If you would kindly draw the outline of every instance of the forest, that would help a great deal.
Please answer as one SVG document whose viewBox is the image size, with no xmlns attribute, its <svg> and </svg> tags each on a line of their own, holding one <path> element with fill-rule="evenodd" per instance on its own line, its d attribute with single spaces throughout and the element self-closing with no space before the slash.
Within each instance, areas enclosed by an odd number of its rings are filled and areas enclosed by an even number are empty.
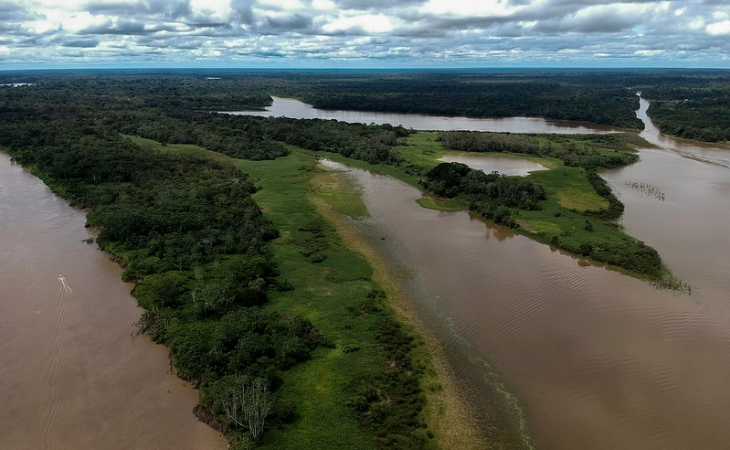
<svg viewBox="0 0 730 450">
<path fill-rule="evenodd" d="M 305 317 L 301 308 L 281 309 L 271 298 L 311 298 L 304 279 L 293 285 L 282 273 L 282 259 L 276 255 L 283 226 L 267 218 L 253 197 L 262 193 L 259 183 L 230 163 L 173 151 L 177 144 L 193 145 L 241 160 L 277 163 L 309 184 L 311 168 L 300 161 L 292 168 L 292 150 L 330 154 L 401 172 L 434 194 L 463 200 L 474 213 L 509 226 L 519 226 L 533 214 L 550 214 L 551 220 L 580 221 L 580 230 L 544 238 L 557 247 L 651 277 L 661 275 L 662 263 L 654 250 L 638 242 L 617 246 L 602 237 L 618 231 L 609 222 L 620 216 L 624 209 L 597 172 L 635 162 L 622 135 L 593 135 L 576 138 L 443 131 L 432 144 L 447 150 L 520 154 L 560 161 L 564 180 L 587 182 L 609 206 L 577 212 L 553 205 L 547 190 L 556 171 L 527 180 L 483 173 L 458 164 L 425 165 L 407 153 L 410 140 L 421 139 L 412 130 L 384 125 L 226 115 L 220 111 L 260 109 L 271 103 L 270 94 L 294 96 L 319 107 L 482 117 L 531 116 L 586 121 L 628 128 L 640 127 L 633 113 L 638 106 L 637 89 L 652 101 L 650 113 L 666 133 L 703 140 L 727 140 L 730 124 L 725 122 L 730 86 L 726 72 L 693 73 L 650 71 L 456 71 L 132 71 L 0 72 L 0 83 L 32 83 L 19 87 L 0 86 L 0 148 L 49 184 L 57 193 L 88 212 L 88 226 L 98 229 L 98 246 L 114 255 L 124 270 L 123 278 L 136 284 L 133 294 L 145 309 L 137 330 L 168 346 L 178 374 L 200 387 L 199 417 L 228 434 L 232 447 L 242 449 L 277 441 L 282 431 L 303 419 L 301 397 L 280 394 L 296 383 L 292 374 L 324 352 L 336 351 L 355 362 L 334 371 L 347 380 L 336 387 L 336 398 L 357 421 L 361 432 L 379 448 L 433 449 L 433 435 L 422 418 L 426 398 L 420 384 L 427 367 L 414 356 L 419 340 L 389 312 L 383 292 L 373 284 L 355 256 L 337 256 L 348 264 L 334 265 L 337 237 L 317 215 L 285 231 L 297 237 L 297 252 L 288 251 L 285 263 L 297 260 L 296 272 L 327 266 L 326 275 L 339 266 L 355 274 L 341 279 L 357 284 L 358 297 L 343 289 L 342 307 L 348 312 L 335 320 L 341 328 Z M 282 177 L 276 166 L 268 166 L 268 176 Z M 140 138 L 151 139 L 155 146 L 140 145 Z"/>
<path fill-rule="evenodd" d="M 690 139 L 711 142 L 725 142 L 730 141 L 730 85 L 730 76 L 725 72 L 716 72 L 708 74 L 685 73 L 680 76 L 669 77 L 662 83 L 649 85 L 641 89 L 643 95 L 652 101 L 648 113 L 663 133 Z"/>
<path fill-rule="evenodd" d="M 307 297 L 307 284 L 294 285 L 283 277 L 270 245 L 281 233 L 265 216 L 252 196 L 258 189 L 250 177 L 228 162 L 166 150 L 169 142 L 203 144 L 229 155 L 250 160 L 271 160 L 289 154 L 283 143 L 294 141 L 315 148 L 337 148 L 351 156 L 374 161 L 396 161 L 390 149 L 405 130 L 330 122 L 248 118 L 198 112 L 176 113 L 174 109 L 161 108 L 133 83 L 127 92 L 123 81 L 114 80 L 113 95 L 106 99 L 102 81 L 91 77 L 86 87 L 83 79 L 63 80 L 36 87 L 0 89 L 0 149 L 9 153 L 14 161 L 31 169 L 61 196 L 87 211 L 87 225 L 98 230 L 97 242 L 101 249 L 110 252 L 123 268 L 123 279 L 136 283 L 133 294 L 145 310 L 136 329 L 168 347 L 177 374 L 200 388 L 199 418 L 227 435 L 232 448 L 244 449 L 267 443 L 272 430 L 284 429 L 298 419 L 299 397 L 279 394 L 288 373 L 320 351 L 335 351 L 334 331 L 323 332 L 301 314 L 271 306 L 271 298 L 292 291 Z M 349 380 L 336 390 L 340 402 L 357 421 L 374 448 L 431 448 L 434 434 L 426 435 L 421 414 L 425 400 L 419 383 L 424 369 L 413 360 L 414 335 L 397 321 L 384 303 L 384 294 L 374 288 L 340 305 L 349 308 L 339 322 L 347 328 L 340 334 L 353 343 L 355 331 L 361 344 L 348 346 L 351 359 L 366 358 L 353 369 L 336 369 L 337 376 Z M 299 226 L 294 232 L 307 237 L 299 245 L 303 266 L 324 264 L 334 237 L 321 224 Z M 129 134 L 160 139 L 159 149 L 139 145 Z M 394 399 L 392 404 L 382 404 L 382 398 Z"/>
<path fill-rule="evenodd" d="M 720 70 L 644 69 L 605 70 L 591 69 L 561 70 L 557 69 L 387 70 L 266 70 L 200 69 L 196 70 L 156 70 L 0 72 L 0 84 L 43 82 L 44 92 L 51 92 L 61 105 L 80 100 L 99 109 L 157 109 L 180 112 L 200 112 L 260 109 L 272 103 L 269 94 L 294 97 L 323 109 L 331 109 L 487 117 L 529 116 L 560 120 L 582 121 L 631 129 L 641 129 L 642 123 L 633 114 L 638 107 L 637 91 L 652 102 L 649 113 L 663 132 L 677 136 L 713 142 L 728 141 L 730 126 L 726 120 L 730 87 L 730 73 Z M 4 96 L 18 96 L 17 92 L 4 92 Z"/>
</svg>

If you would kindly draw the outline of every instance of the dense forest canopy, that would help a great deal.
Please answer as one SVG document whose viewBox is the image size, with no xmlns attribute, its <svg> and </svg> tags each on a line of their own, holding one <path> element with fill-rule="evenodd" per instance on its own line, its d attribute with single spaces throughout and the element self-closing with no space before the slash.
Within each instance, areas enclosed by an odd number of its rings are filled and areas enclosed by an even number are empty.
<svg viewBox="0 0 730 450">
<path fill-rule="evenodd" d="M 535 116 L 548 118 L 581 121 L 637 129 L 643 127 L 633 112 L 638 108 L 637 91 L 653 102 L 649 113 L 664 132 L 688 138 L 710 141 L 727 141 L 730 130 L 727 107 L 730 88 L 730 72 L 719 70 L 658 70 L 654 69 L 594 70 L 521 69 L 505 70 L 253 70 L 166 70 L 0 72 L 0 83 L 43 83 L 44 92 L 52 92 L 60 106 L 83 99 L 83 103 L 96 105 L 95 109 L 142 108 L 159 108 L 169 111 L 210 111 L 260 109 L 271 103 L 270 94 L 296 97 L 319 108 L 482 117 Z M 11 89 L 0 89 L 0 106 L 4 97 L 20 95 Z"/>
<path fill-rule="evenodd" d="M 0 88 L 0 149 L 44 179 L 59 195 L 88 210 L 87 224 L 97 228 L 99 247 L 113 253 L 124 269 L 123 279 L 136 282 L 133 293 L 145 310 L 136 327 L 156 341 L 167 344 L 178 375 L 193 382 L 201 389 L 199 416 L 228 435 L 232 448 L 244 449 L 261 443 L 267 429 L 284 426 L 297 418 L 297 399 L 278 395 L 286 373 L 321 348 L 333 349 L 334 343 L 309 320 L 288 310 L 284 313 L 268 307 L 272 295 L 298 289 L 306 296 L 307 286 L 292 286 L 281 274 L 269 243 L 281 233 L 264 215 L 252 196 L 257 189 L 251 179 L 230 163 L 164 150 L 167 143 L 200 144 L 227 155 L 251 160 L 272 159 L 289 154 L 283 143 L 294 143 L 312 150 L 330 150 L 377 163 L 399 161 L 392 148 L 407 131 L 401 128 L 322 121 L 228 116 L 204 111 L 240 101 L 249 106 L 271 100 L 265 95 L 226 96 L 217 90 L 195 90 L 210 80 L 100 76 L 55 76 L 35 78 L 36 85 Z M 414 366 L 411 353 L 415 339 L 382 306 L 384 295 L 375 290 L 359 308 L 349 305 L 347 330 L 368 329 L 366 363 L 352 374 L 337 370 L 346 383 L 337 389 L 343 403 L 378 448 L 433 448 L 420 415 L 425 400 L 418 380 L 424 368 Z M 301 227 L 296 232 L 311 235 L 301 249 L 305 264 L 320 264 L 326 259 L 331 239 L 320 224 Z M 159 148 L 144 147 L 127 135 L 145 136 L 160 141 Z M 207 108 L 179 109 L 174 99 L 181 94 L 184 105 L 203 105 Z"/>
</svg>

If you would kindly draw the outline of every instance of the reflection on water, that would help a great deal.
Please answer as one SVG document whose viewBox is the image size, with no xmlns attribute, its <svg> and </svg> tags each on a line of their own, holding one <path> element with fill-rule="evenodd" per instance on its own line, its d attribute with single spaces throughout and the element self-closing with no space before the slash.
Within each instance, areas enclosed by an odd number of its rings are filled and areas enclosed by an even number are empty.
<svg viewBox="0 0 730 450">
<path fill-rule="evenodd" d="M 518 117 L 494 119 L 436 116 L 416 114 L 406 114 L 332 110 L 320 110 L 294 99 L 286 99 L 272 96 L 273 104 L 264 111 L 231 111 L 226 113 L 236 115 L 248 115 L 268 117 L 286 117 L 304 119 L 332 119 L 353 123 L 401 125 L 406 128 L 418 130 L 466 130 L 523 133 L 548 133 L 581 134 L 615 132 L 619 129 L 610 127 L 584 123 L 563 121 L 556 121 L 530 117 Z"/>
<path fill-rule="evenodd" d="M 121 269 L 93 246 L 81 242 L 93 236 L 84 228 L 85 216 L 57 197 L 39 180 L 10 163 L 7 156 L 0 153 L 0 378 L 0 449 L 24 450 L 53 449 L 57 450 L 100 449 L 121 450 L 140 449 L 223 449 L 225 445 L 217 433 L 197 420 L 192 413 L 198 393 L 170 374 L 166 348 L 151 343 L 146 337 L 131 337 L 133 323 L 141 314 L 129 292 L 131 285 L 120 281 Z"/>
<path fill-rule="evenodd" d="M 464 164 L 473 169 L 480 170 L 486 173 L 490 173 L 494 171 L 498 172 L 503 175 L 512 176 L 525 176 L 534 171 L 548 170 L 546 167 L 538 163 L 525 159 L 506 157 L 482 155 L 477 154 L 473 155 L 459 155 L 449 154 L 439 159 L 439 161 L 450 162 L 456 162 Z"/>
<path fill-rule="evenodd" d="M 519 235 L 495 240 L 494 226 L 471 218 L 465 213 L 446 213 L 419 208 L 415 202 L 420 195 L 416 190 L 391 179 L 352 169 L 348 174 L 362 184 L 364 200 L 372 217 L 360 223 L 364 235 L 396 267 L 410 267 L 413 275 L 400 281 L 413 294 L 410 299 L 418 312 L 444 342 L 451 361 L 466 378 L 475 368 L 449 349 L 461 349 L 473 361 L 489 361 L 518 401 L 512 405 L 521 407 L 539 449 L 649 450 L 726 449 L 730 436 L 725 420 L 730 414 L 730 320 L 705 304 L 726 301 L 729 283 L 726 276 L 709 282 L 687 279 L 704 293 L 701 298 L 654 289 L 647 283 L 575 259 Z M 727 185 L 716 181 L 717 193 L 727 196 Z M 728 250 L 711 264 L 727 264 Z M 692 242 L 698 232 L 673 238 Z M 684 164 L 700 164 L 690 160 L 676 158 Z M 632 167 L 654 164 L 647 160 Z M 688 258 L 703 256 L 689 252 Z M 472 395 L 477 402 L 485 397 Z"/>
</svg>

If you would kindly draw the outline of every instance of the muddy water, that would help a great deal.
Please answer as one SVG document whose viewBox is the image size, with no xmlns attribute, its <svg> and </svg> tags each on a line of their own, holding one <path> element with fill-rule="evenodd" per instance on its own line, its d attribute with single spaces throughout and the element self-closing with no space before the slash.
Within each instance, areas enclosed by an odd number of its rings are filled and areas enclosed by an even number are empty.
<svg viewBox="0 0 730 450">
<path fill-rule="evenodd" d="M 495 171 L 508 176 L 525 176 L 534 171 L 548 170 L 545 166 L 530 160 L 517 158 L 493 156 L 481 155 L 457 155 L 451 154 L 440 158 L 440 161 L 449 162 L 456 162 L 464 164 L 472 168 L 488 173 Z"/>
<path fill-rule="evenodd" d="M 120 282 L 121 270 L 93 245 L 81 242 L 93 236 L 84 228 L 85 216 L 51 193 L 42 182 L 10 163 L 7 156 L 0 152 L 0 381 L 0 449 L 24 450 L 145 449 L 221 449 L 226 447 L 217 432 L 198 422 L 192 412 L 198 393 L 170 374 L 166 350 L 143 337 L 131 337 L 132 324 L 141 314 L 129 292 L 131 285 Z M 58 275 L 63 274 L 68 289 L 64 289 Z"/>
<path fill-rule="evenodd" d="M 272 96 L 273 104 L 264 111 L 231 111 L 225 113 L 237 115 L 248 115 L 270 117 L 276 117 L 280 116 L 303 119 L 333 119 L 346 122 L 401 125 L 406 128 L 412 128 L 418 130 L 464 130 L 527 133 L 547 133 L 580 134 L 614 132 L 616 128 L 585 123 L 564 121 L 556 121 L 530 117 L 518 117 L 494 119 L 436 116 L 416 114 L 406 114 L 332 110 L 321 110 L 294 99 L 286 99 Z"/>
<path fill-rule="evenodd" d="M 730 431 L 726 424 L 730 411 L 730 320 L 694 297 L 655 289 L 641 281 L 575 259 L 523 237 L 470 218 L 466 213 L 446 213 L 422 209 L 413 202 L 420 196 L 415 189 L 388 178 L 353 169 L 348 173 L 362 185 L 364 198 L 372 217 L 360 225 L 372 244 L 387 256 L 395 273 L 400 274 L 405 286 L 422 295 L 413 296 L 414 307 L 428 324 L 437 323 L 433 331 L 447 343 L 447 355 L 466 353 L 472 361 L 489 361 L 515 399 L 513 408 L 520 408 L 537 447 L 541 449 L 648 450 L 726 449 Z M 475 372 L 462 359 L 451 358 L 458 374 Z M 727 299 L 726 295 L 714 299 L 715 303 Z M 486 369 L 481 382 L 489 380 Z M 477 405 L 484 397 L 475 395 Z"/>
<path fill-rule="evenodd" d="M 644 124 L 645 128 L 640 134 L 641 137 L 654 144 L 664 151 L 675 153 L 686 158 L 693 159 L 726 168 L 730 168 L 730 151 L 725 149 L 720 149 L 710 143 L 680 139 L 662 134 L 648 115 L 648 111 L 650 104 L 646 99 L 640 97 L 640 108 L 636 111 L 636 115 Z"/>
<path fill-rule="evenodd" d="M 622 222 L 628 232 L 655 247 L 674 273 L 692 286 L 693 300 L 701 303 L 703 307 L 716 310 L 730 321 L 730 245 L 726 224 L 730 222 L 730 151 L 713 147 L 709 144 L 677 139 L 661 134 L 646 113 L 650 103 L 642 98 L 640 109 L 635 113 L 645 124 L 645 129 L 640 135 L 660 148 L 639 151 L 641 161 L 637 164 L 605 173 L 604 177 L 618 194 L 626 209 Z"/>
</svg>

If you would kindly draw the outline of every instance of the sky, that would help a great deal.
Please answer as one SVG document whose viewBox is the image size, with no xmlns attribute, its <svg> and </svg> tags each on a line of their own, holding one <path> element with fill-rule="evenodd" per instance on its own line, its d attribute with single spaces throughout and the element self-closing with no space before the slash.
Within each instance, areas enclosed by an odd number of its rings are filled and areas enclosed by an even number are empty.
<svg viewBox="0 0 730 450">
<path fill-rule="evenodd" d="M 697 67 L 730 68 L 730 0 L 621 1 L 595 0 L 20 0 L 12 1 L 0 0 L 0 69 L 118 67 L 322 68 L 537 67 Z"/>
</svg>

